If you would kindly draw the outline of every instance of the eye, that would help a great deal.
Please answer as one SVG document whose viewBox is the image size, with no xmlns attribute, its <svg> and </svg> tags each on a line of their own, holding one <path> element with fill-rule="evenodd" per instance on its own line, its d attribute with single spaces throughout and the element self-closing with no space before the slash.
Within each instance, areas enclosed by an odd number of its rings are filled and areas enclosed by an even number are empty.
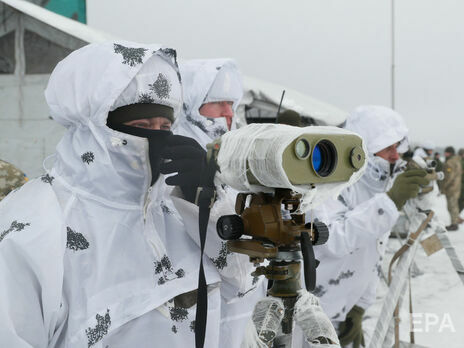
<svg viewBox="0 0 464 348">
<path fill-rule="evenodd" d="M 149 124 L 148 123 L 140 122 L 138 123 L 131 124 L 133 125 L 131 126 L 142 128 L 148 128 L 149 126 Z"/>
</svg>

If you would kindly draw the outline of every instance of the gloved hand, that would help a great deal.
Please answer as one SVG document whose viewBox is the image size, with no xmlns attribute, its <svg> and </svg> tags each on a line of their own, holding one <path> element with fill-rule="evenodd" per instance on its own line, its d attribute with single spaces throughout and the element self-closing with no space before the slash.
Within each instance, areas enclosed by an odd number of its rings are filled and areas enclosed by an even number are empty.
<svg viewBox="0 0 464 348">
<path fill-rule="evenodd" d="M 317 297 L 305 290 L 301 290 L 298 292 L 299 296 L 294 308 L 294 318 L 297 325 L 299 325 L 307 342 L 309 342 L 311 347 L 340 347 L 336 332 L 330 320 L 324 312 Z"/>
<path fill-rule="evenodd" d="M 252 318 L 256 331 L 260 341 L 267 344 L 273 340 L 277 333 L 284 315 L 284 307 L 282 299 L 274 297 L 266 297 L 256 303 L 253 311 Z"/>
<path fill-rule="evenodd" d="M 387 193 L 387 194 L 395 204 L 400 211 L 408 199 L 416 197 L 418 195 L 421 186 L 425 186 L 429 184 L 429 180 L 424 177 L 428 174 L 425 169 L 413 169 L 405 172 L 399 175 L 396 179 L 391 189 Z"/>
<path fill-rule="evenodd" d="M 205 182 L 207 165 L 206 156 L 206 152 L 197 141 L 191 138 L 178 135 L 174 135 L 166 139 L 167 145 L 160 155 L 164 159 L 170 159 L 171 161 L 162 163 L 159 171 L 163 174 L 167 174 L 178 173 L 166 179 L 166 184 L 180 187 L 186 200 L 194 203 L 196 196 L 197 188 L 201 186 L 204 187 L 214 187 L 214 182 Z"/>
<path fill-rule="evenodd" d="M 360 307 L 355 305 L 347 314 L 346 318 L 344 322 L 340 324 L 339 329 L 339 336 L 340 344 L 343 346 L 353 343 L 353 348 L 358 348 L 364 345 L 364 338 L 362 328 L 362 320 L 364 312 L 364 309 Z"/>
</svg>

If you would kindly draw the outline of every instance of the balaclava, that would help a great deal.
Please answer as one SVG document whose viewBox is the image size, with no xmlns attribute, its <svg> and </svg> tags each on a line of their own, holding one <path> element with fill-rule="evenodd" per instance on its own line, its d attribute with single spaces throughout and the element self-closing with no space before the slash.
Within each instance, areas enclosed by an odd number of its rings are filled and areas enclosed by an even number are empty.
<svg viewBox="0 0 464 348">
<path fill-rule="evenodd" d="M 124 125 L 125 122 L 140 119 L 158 117 L 162 117 L 174 122 L 176 114 L 182 99 L 181 84 L 177 73 L 173 67 L 167 60 L 170 57 L 165 57 L 161 54 L 152 56 L 144 65 L 117 99 L 111 108 L 108 115 L 107 124 L 109 127 L 117 131 L 136 136 L 146 138 L 149 145 L 149 157 L 152 176 L 151 185 L 155 183 L 159 176 L 160 172 L 159 168 L 161 163 L 161 153 L 165 146 L 167 137 L 173 134 L 169 131 L 163 130 L 154 130 Z"/>
</svg>

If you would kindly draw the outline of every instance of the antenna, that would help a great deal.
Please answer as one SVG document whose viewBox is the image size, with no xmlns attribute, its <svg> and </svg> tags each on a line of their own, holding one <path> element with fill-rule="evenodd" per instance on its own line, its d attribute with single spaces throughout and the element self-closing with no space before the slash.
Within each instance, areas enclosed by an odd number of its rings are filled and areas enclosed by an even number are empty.
<svg viewBox="0 0 464 348">
<path fill-rule="evenodd" d="M 276 118 L 276 122 L 277 124 L 277 119 L 280 112 L 283 100 L 285 94 L 285 90 L 283 90 L 280 102 L 278 108 Z"/>
</svg>

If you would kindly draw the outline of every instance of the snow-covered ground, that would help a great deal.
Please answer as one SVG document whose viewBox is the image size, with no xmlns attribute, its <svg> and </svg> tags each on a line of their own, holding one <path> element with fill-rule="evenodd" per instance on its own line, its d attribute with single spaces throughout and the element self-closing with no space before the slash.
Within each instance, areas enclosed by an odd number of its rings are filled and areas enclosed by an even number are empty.
<svg viewBox="0 0 464 348">
<path fill-rule="evenodd" d="M 423 274 L 413 277 L 411 281 L 415 330 L 415 343 L 425 347 L 440 348 L 464 348 L 464 286 L 452 265 L 445 250 L 443 249 L 430 256 L 426 255 L 423 249 L 419 247 L 414 260 Z M 386 283 L 382 280 L 378 288 L 376 303 L 367 310 L 363 324 L 366 336 L 366 343 L 368 343 L 376 324 L 383 302 L 383 298 L 387 291 Z M 402 341 L 409 342 L 409 303 L 407 295 L 402 304 L 400 315 L 401 320 L 400 327 L 400 337 Z M 464 224 L 461 224 L 458 231 L 448 232 L 448 236 L 461 261 L 464 262 Z M 446 199 L 442 195 L 437 198 L 433 209 L 444 224 L 449 225 L 450 218 L 446 208 Z M 388 266 L 393 255 L 400 247 L 400 241 L 390 238 L 386 256 L 383 263 L 383 270 L 387 275 Z"/>
</svg>

